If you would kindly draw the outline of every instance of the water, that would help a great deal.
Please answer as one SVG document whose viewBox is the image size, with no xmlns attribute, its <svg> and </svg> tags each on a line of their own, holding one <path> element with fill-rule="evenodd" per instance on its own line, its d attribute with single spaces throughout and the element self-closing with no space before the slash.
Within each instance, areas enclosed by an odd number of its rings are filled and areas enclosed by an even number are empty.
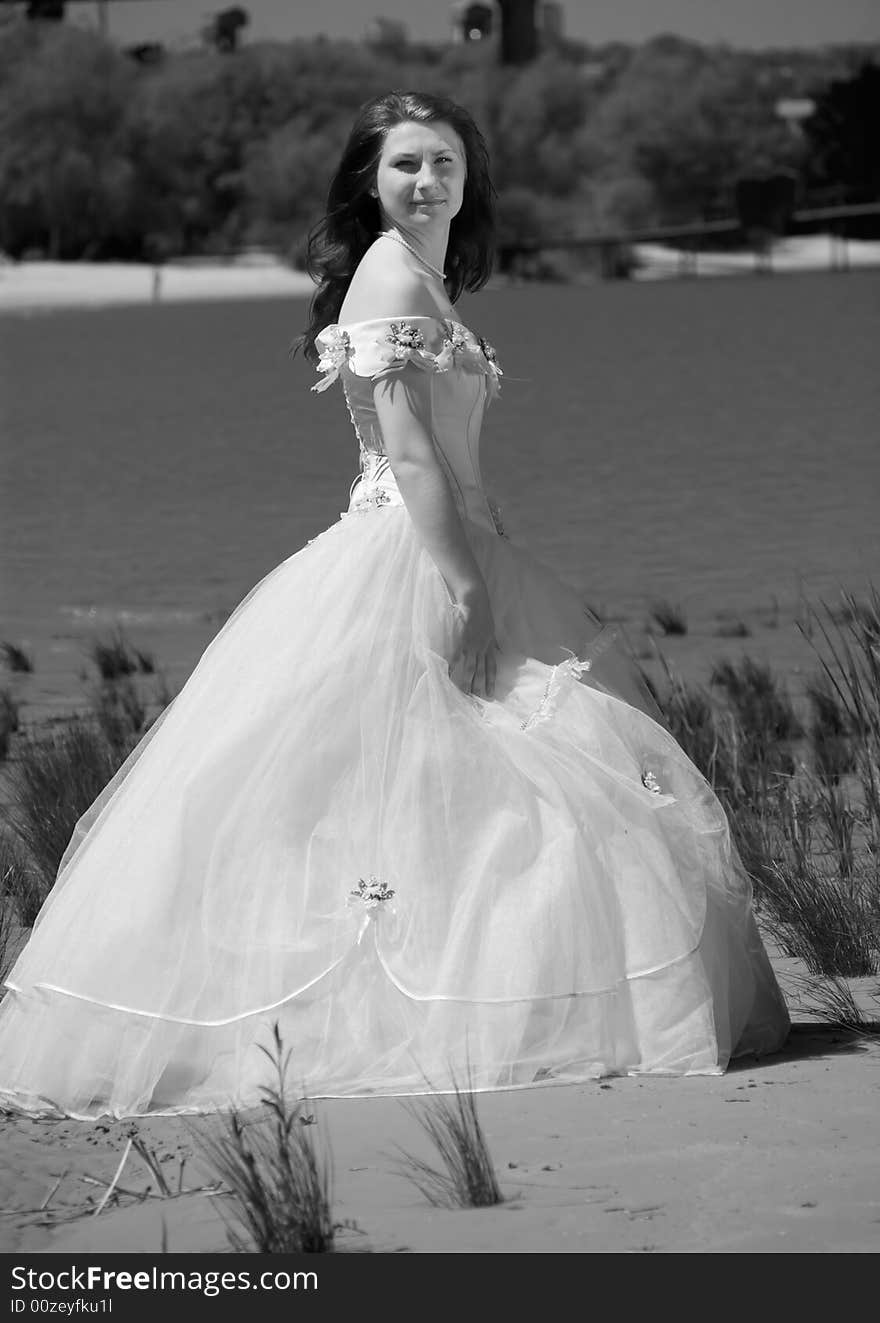
<svg viewBox="0 0 880 1323">
<path fill-rule="evenodd" d="M 496 344 L 505 373 L 501 399 L 487 416 L 484 475 L 500 499 L 509 532 L 572 582 L 591 603 L 626 619 L 637 633 L 653 598 L 680 602 L 691 626 L 681 654 L 697 654 L 725 611 L 745 620 L 783 665 L 792 661 L 790 634 L 759 635 L 774 598 L 785 621 L 795 618 L 800 594 L 834 596 L 841 585 L 860 590 L 871 576 L 880 583 L 880 375 L 877 355 L 880 272 L 571 287 L 526 286 L 488 291 L 462 304 L 462 318 Z M 262 575 L 337 518 L 356 470 L 356 450 L 340 391 L 312 394 L 313 370 L 287 351 L 305 316 L 304 302 L 275 301 L 54 313 L 1 318 L 3 576 L 0 637 L 26 643 L 36 656 L 35 675 L 13 679 L 32 712 L 67 709 L 82 698 L 87 640 L 119 619 L 134 642 L 155 650 L 174 688 L 181 683 L 228 611 Z"/>
</svg>

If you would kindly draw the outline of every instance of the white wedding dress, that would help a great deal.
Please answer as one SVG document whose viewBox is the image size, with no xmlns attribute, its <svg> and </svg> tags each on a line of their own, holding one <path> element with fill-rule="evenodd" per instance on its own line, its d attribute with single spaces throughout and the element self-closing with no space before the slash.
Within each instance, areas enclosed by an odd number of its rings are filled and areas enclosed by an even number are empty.
<svg viewBox="0 0 880 1323">
<path fill-rule="evenodd" d="M 347 515 L 257 583 L 208 646 L 188 680 L 78 825 L 29 941 L 10 974 L 0 1013 L 0 1102 L 19 1108 L 85 1117 L 207 1110 L 259 1102 L 275 1020 L 292 1055 L 292 1080 L 311 1097 L 415 1093 L 469 1079 L 477 1090 L 583 1080 L 614 1073 L 719 1074 L 733 1053 L 775 1051 L 789 1030 L 787 1012 L 754 923 L 748 884 L 716 796 L 657 718 L 631 667 L 567 585 L 504 535 L 482 485 L 477 452 L 482 415 L 501 374 L 492 348 L 457 322 L 414 317 L 329 327 L 320 335 L 322 389 L 340 378 L 360 445 L 362 471 Z M 457 617 L 442 577 L 419 540 L 385 458 L 372 397 L 372 380 L 408 362 L 430 374 L 433 436 L 490 593 L 500 651 L 495 701 L 464 695 L 447 675 Z"/>
</svg>

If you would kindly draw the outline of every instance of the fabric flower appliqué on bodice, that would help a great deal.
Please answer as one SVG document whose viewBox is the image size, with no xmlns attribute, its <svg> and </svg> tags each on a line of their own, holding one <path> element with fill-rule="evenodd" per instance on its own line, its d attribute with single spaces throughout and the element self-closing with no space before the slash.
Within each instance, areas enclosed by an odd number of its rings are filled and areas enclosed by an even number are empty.
<svg viewBox="0 0 880 1323">
<path fill-rule="evenodd" d="M 435 366 L 437 371 L 446 371 L 455 366 L 470 366 L 483 373 L 487 379 L 487 392 L 490 400 L 496 397 L 500 388 L 500 378 L 503 374 L 497 360 L 496 352 L 489 342 L 482 337 L 477 337 L 461 324 L 450 320 L 442 321 L 444 336 L 442 348 L 435 358 Z"/>
<path fill-rule="evenodd" d="M 342 366 L 347 362 L 352 352 L 352 347 L 348 333 L 338 327 L 329 327 L 322 333 L 323 347 L 322 353 L 317 365 L 317 371 L 325 375 L 311 387 L 312 391 L 320 393 L 326 390 L 338 377 Z"/>
<path fill-rule="evenodd" d="M 435 364 L 438 371 L 448 371 L 456 361 L 460 361 L 463 354 L 469 354 L 473 352 L 473 342 L 466 328 L 456 322 L 445 320 L 442 324 L 444 332 L 444 338 L 441 350 L 436 356 Z"/>
<path fill-rule="evenodd" d="M 411 360 L 420 361 L 430 367 L 435 366 L 435 358 L 425 347 L 424 335 L 420 329 L 405 321 L 392 323 L 383 337 L 377 341 L 381 358 L 388 365 L 407 362 Z"/>
</svg>

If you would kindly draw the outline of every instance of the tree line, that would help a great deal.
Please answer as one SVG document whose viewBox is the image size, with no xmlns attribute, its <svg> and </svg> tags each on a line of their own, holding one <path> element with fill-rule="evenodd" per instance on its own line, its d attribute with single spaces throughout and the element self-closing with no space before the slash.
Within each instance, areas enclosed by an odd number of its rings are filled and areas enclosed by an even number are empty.
<svg viewBox="0 0 880 1323">
<path fill-rule="evenodd" d="M 377 37 L 371 44 L 314 39 L 133 57 L 95 34 L 62 24 L 30 23 L 0 12 L 0 248 L 12 257 L 37 254 L 66 259 L 162 260 L 175 255 L 220 254 L 259 244 L 301 262 L 309 229 L 322 210 L 329 176 L 359 105 L 392 86 L 447 94 L 470 108 L 490 143 L 503 243 L 732 215 L 737 180 L 786 172 L 796 176 L 801 202 L 873 201 L 880 197 L 880 149 L 870 126 L 880 122 L 880 51 L 865 47 L 755 53 L 662 37 L 640 46 L 555 43 L 524 67 L 499 66 L 485 42 L 431 47 Z M 798 129 L 776 111 L 781 98 L 813 100 L 815 111 Z"/>
</svg>

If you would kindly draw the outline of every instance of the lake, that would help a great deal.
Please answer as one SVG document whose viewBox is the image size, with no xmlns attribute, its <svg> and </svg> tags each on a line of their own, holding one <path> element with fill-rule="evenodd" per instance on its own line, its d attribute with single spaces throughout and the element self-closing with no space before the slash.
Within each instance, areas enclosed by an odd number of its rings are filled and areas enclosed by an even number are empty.
<svg viewBox="0 0 880 1323">
<path fill-rule="evenodd" d="M 860 593 L 871 578 L 880 585 L 880 271 L 581 286 L 500 286 L 461 303 L 461 318 L 495 344 L 505 373 L 501 397 L 486 419 L 483 473 L 503 506 L 508 533 L 558 569 L 595 607 L 623 619 L 637 644 L 652 601 L 665 598 L 681 605 L 690 626 L 686 639 L 665 641 L 680 664 L 697 671 L 722 650 L 745 647 L 792 671 L 800 667 L 805 647 L 793 629 L 803 596 L 835 598 L 842 586 Z M 179 686 L 228 612 L 260 577 L 338 517 L 357 469 L 357 451 L 340 390 L 311 394 L 313 370 L 287 352 L 305 317 L 304 302 L 277 300 L 11 315 L 0 319 L 3 563 L 0 638 L 25 644 L 35 657 L 34 675 L 10 677 L 27 715 L 66 711 L 82 702 L 87 641 L 120 620 L 134 643 L 153 650 L 174 688 Z M 744 642 L 718 639 L 719 620 L 727 612 L 751 631 Z"/>
</svg>

